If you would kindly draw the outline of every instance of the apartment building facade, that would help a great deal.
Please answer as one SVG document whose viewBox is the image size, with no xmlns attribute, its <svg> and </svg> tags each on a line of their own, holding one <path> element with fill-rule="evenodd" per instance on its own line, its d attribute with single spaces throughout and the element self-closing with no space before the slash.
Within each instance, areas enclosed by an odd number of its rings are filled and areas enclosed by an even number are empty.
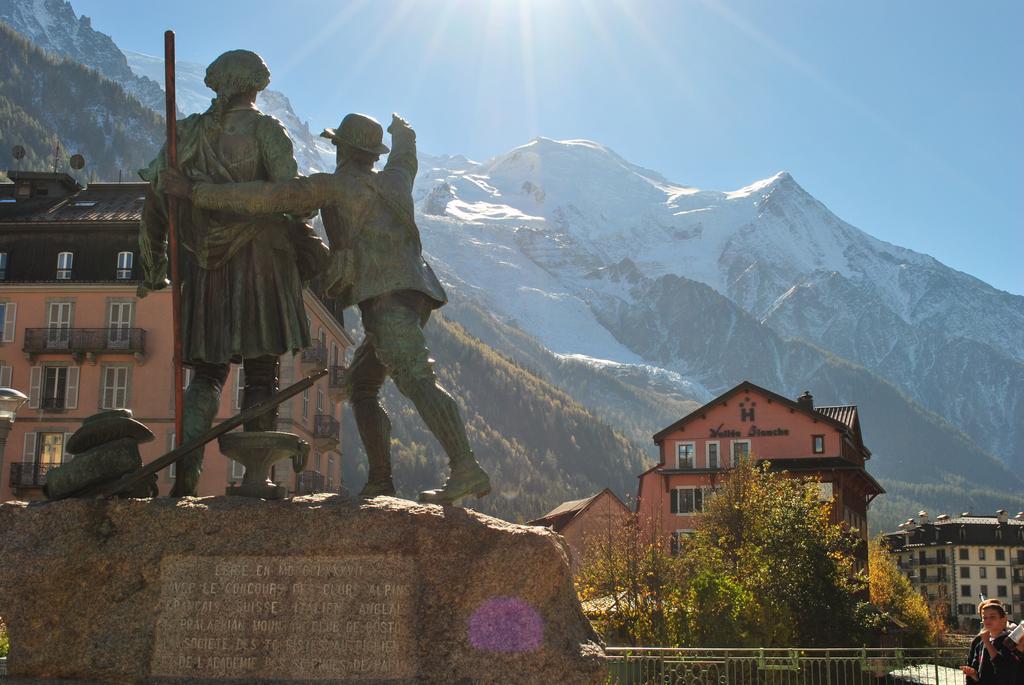
<svg viewBox="0 0 1024 685">
<path fill-rule="evenodd" d="M 807 392 L 795 401 L 745 381 L 654 435 L 660 457 L 659 463 L 640 476 L 637 511 L 643 525 L 650 527 L 653 535 L 663 535 L 674 548 L 680 536 L 692 533 L 701 515 L 704 501 L 738 460 L 748 455 L 759 461 L 770 460 L 773 469 L 819 480 L 822 499 L 832 502 L 832 520 L 858 531 L 864 543 L 858 548 L 858 564 L 866 566 L 867 512 L 871 500 L 885 491 L 865 469 L 871 453 L 863 443 L 858 408 L 852 405 L 814 407 L 813 397 Z"/>
<path fill-rule="evenodd" d="M 138 258 L 137 236 L 145 185 L 140 183 L 92 184 L 83 189 L 67 175 L 32 172 L 10 172 L 11 184 L 0 185 L 0 386 L 17 388 L 29 396 L 29 402 L 19 411 L 0 462 L 0 500 L 38 498 L 48 470 L 70 458 L 63 446 L 85 417 L 107 409 L 128 408 L 157 435 L 154 441 L 140 445 L 144 461 L 155 459 L 174 447 L 171 297 L 169 289 L 138 297 L 142 273 Z M 275 469 L 274 478 L 295 494 L 337 490 L 341 487 L 340 404 L 330 399 L 331 386 L 337 384 L 351 339 L 329 307 L 307 290 L 304 299 L 314 345 L 300 354 L 281 356 L 282 388 L 312 370 L 329 366 L 331 372 L 311 389 L 281 406 L 279 429 L 299 434 L 313 446 L 308 467 L 298 475 L 284 462 Z M 199 488 L 201 495 L 221 495 L 229 483 L 240 481 L 243 469 L 220 454 L 215 443 L 206 446 L 204 469 Z M 244 378 L 241 367 L 233 365 L 221 399 L 218 422 L 239 413 Z M 176 473 L 172 467 L 159 474 L 160 492 L 168 493 Z"/>
<path fill-rule="evenodd" d="M 1024 606 L 1024 511 L 1011 518 L 1004 509 L 991 516 L 980 516 L 965 512 L 958 516 L 943 514 L 932 520 L 925 510 L 900 525 L 900 530 L 885 535 L 886 542 L 900 569 L 931 606 L 947 613 L 955 624 L 966 629 L 973 628 L 978 620 L 977 607 L 982 598 L 999 600 L 1006 605 L 1010 614 Z"/>
</svg>

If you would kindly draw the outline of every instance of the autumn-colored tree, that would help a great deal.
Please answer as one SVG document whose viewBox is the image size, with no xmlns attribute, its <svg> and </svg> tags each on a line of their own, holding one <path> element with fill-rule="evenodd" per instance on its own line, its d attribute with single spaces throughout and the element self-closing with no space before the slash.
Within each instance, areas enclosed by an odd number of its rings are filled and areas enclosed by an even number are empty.
<svg viewBox="0 0 1024 685">
<path fill-rule="evenodd" d="M 634 514 L 620 527 L 609 529 L 600 535 L 589 538 L 576 575 L 577 590 L 586 612 L 605 639 L 611 643 L 623 643 L 635 646 L 663 646 L 678 644 L 676 620 L 679 594 L 676 583 L 678 575 L 673 569 L 677 563 L 663 546 L 658 544 L 656 535 L 642 526 Z"/>
<path fill-rule="evenodd" d="M 715 494 L 705 499 L 704 513 L 693 536 L 683 544 L 682 559 L 685 616 L 691 644 L 709 646 L 838 646 L 862 643 L 866 606 L 862 599 L 864 580 L 854 572 L 855 536 L 830 521 L 830 504 L 820 500 L 817 482 L 771 471 L 769 463 L 743 459 L 729 474 Z"/>
<path fill-rule="evenodd" d="M 878 537 L 870 541 L 869 553 L 870 598 L 873 605 L 885 615 L 895 619 L 906 626 L 902 633 L 902 645 L 910 647 L 921 647 L 936 644 L 941 630 L 941 623 L 930 609 L 925 600 L 912 586 L 909 580 L 899 569 L 893 556 L 889 551 L 882 537 Z"/>
<path fill-rule="evenodd" d="M 683 539 L 675 558 L 634 520 L 619 536 L 597 543 L 581 564 L 578 581 L 581 597 L 606 638 L 644 645 L 789 647 L 862 645 L 866 640 L 868 607 L 864 597 L 864 578 L 854 571 L 855 536 L 830 521 L 830 504 L 820 501 L 817 482 L 771 471 L 768 465 L 743 459 L 726 477 L 720 489 L 704 498 L 704 512 L 693 536 Z"/>
</svg>

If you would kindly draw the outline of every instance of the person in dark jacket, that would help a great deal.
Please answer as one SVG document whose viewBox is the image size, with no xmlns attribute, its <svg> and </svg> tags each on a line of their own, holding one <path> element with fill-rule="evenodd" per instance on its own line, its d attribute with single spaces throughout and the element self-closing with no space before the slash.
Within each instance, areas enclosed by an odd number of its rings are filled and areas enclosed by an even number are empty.
<svg viewBox="0 0 1024 685">
<path fill-rule="evenodd" d="M 1019 660 L 1013 648 L 1013 643 L 1007 640 L 1008 632 L 1008 620 L 1005 608 L 1000 601 L 992 599 L 981 602 L 979 607 L 983 628 L 971 643 L 967 665 L 960 667 L 965 674 L 965 685 L 1016 685 L 1019 671 Z"/>
</svg>

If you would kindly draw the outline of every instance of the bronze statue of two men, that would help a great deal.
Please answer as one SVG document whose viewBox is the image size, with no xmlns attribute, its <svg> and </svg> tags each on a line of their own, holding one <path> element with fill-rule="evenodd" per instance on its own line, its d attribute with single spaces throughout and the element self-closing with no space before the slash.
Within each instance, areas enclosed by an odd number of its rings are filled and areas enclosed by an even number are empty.
<svg viewBox="0 0 1024 685">
<path fill-rule="evenodd" d="M 393 150 L 383 144 L 383 128 L 374 118 L 349 113 L 338 128 L 323 131 L 336 147 L 337 171 L 298 178 L 291 143 L 280 122 L 255 108 L 256 94 L 269 84 L 269 71 L 256 53 L 235 49 L 211 63 L 205 81 L 218 95 L 208 112 L 179 121 L 179 170 L 167 169 L 162 153 L 142 175 L 154 185 L 145 205 L 140 244 L 148 289 L 166 284 L 166 229 L 164 193 L 183 198 L 180 237 L 183 271 L 182 309 L 184 360 L 194 372 L 185 396 L 184 427 L 186 440 L 202 433 L 212 423 L 230 362 L 245 364 L 244 407 L 255 405 L 277 389 L 277 357 L 310 346 L 302 299 L 302 284 L 316 278 L 342 306 L 358 305 L 366 333 L 342 381 L 369 460 L 368 481 L 359 496 L 395 495 L 390 458 L 390 422 L 378 395 L 388 375 L 413 404 L 448 456 L 451 473 L 442 488 L 420 492 L 420 501 L 447 504 L 469 494 L 481 497 L 490 491 L 490 481 L 471 449 L 456 401 L 438 384 L 422 329 L 433 310 L 447 303 L 446 292 L 423 257 L 419 232 L 415 222 L 412 191 L 417 168 L 415 133 L 405 120 L 394 114 L 389 128 Z M 201 451 L 181 461 L 172 496 L 195 495 L 202 461 Z M 330 242 L 329 252 L 305 221 L 319 210 Z M 245 430 L 274 430 L 277 416 L 272 414 Z M 381 154 L 391 153 L 381 171 L 373 169 Z"/>
</svg>

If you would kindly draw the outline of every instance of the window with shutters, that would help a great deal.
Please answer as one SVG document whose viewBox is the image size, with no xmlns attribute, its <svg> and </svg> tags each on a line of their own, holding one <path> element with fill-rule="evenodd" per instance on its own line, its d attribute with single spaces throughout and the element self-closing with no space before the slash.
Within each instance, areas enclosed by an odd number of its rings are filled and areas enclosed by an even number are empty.
<svg viewBox="0 0 1024 685">
<path fill-rule="evenodd" d="M 166 443 L 167 447 L 167 452 L 173 451 L 176 446 L 176 434 L 173 428 L 167 433 L 167 439 Z M 168 480 L 176 480 L 176 463 L 173 463 L 168 466 L 165 472 Z"/>
<path fill-rule="evenodd" d="M 310 405 L 310 391 L 307 387 L 302 393 L 302 415 L 303 419 L 308 418 Z"/>
<path fill-rule="evenodd" d="M 128 251 L 118 252 L 117 261 L 116 279 L 123 280 L 131 279 L 134 257 L 133 252 Z"/>
<path fill-rule="evenodd" d="M 79 371 L 78 367 L 62 365 L 33 366 L 30 372 L 30 407 L 53 411 L 77 408 Z"/>
<path fill-rule="evenodd" d="M 671 513 L 681 515 L 699 513 L 703 511 L 704 490 L 699 487 L 679 487 L 671 489 L 670 496 L 670 507 Z"/>
<path fill-rule="evenodd" d="M 326 482 L 328 491 L 333 492 L 334 486 L 334 482 L 335 462 L 334 457 L 329 455 L 327 462 L 327 467 Z"/>
<path fill-rule="evenodd" d="M 244 368 L 240 365 L 236 367 L 234 395 L 234 409 L 239 410 L 242 408 L 244 396 L 245 378 Z"/>
<path fill-rule="evenodd" d="M 47 317 L 47 336 L 46 347 L 52 349 L 67 349 L 69 345 L 73 313 L 73 302 L 67 301 L 48 302 Z"/>
<path fill-rule="evenodd" d="M 687 537 L 691 536 L 695 531 L 692 529 L 678 529 L 672 533 L 670 544 L 670 553 L 674 556 L 680 552 L 683 540 Z"/>
<path fill-rule="evenodd" d="M 37 435 L 37 442 L 38 448 L 35 463 L 47 466 L 56 466 L 62 464 L 64 460 L 64 450 L 65 432 L 39 432 Z"/>
<path fill-rule="evenodd" d="M 102 410 L 128 408 L 130 372 L 131 367 L 125 366 L 105 366 L 103 370 L 102 392 L 100 406 Z"/>
<path fill-rule="evenodd" d="M 13 387 L 13 370 L 12 366 L 0 360 L 0 387 L 8 388 Z"/>
<path fill-rule="evenodd" d="M 12 302 L 4 302 L 0 304 L 0 336 L 0 342 L 6 343 L 15 341 L 15 333 L 17 304 Z"/>
<path fill-rule="evenodd" d="M 325 395 L 323 389 L 319 386 L 317 386 L 317 397 L 316 404 L 317 414 L 324 414 L 324 405 Z"/>
<path fill-rule="evenodd" d="M 108 318 L 108 345 L 113 348 L 129 348 L 130 338 L 134 307 L 134 303 L 130 301 L 111 301 L 109 305 Z"/>
</svg>

